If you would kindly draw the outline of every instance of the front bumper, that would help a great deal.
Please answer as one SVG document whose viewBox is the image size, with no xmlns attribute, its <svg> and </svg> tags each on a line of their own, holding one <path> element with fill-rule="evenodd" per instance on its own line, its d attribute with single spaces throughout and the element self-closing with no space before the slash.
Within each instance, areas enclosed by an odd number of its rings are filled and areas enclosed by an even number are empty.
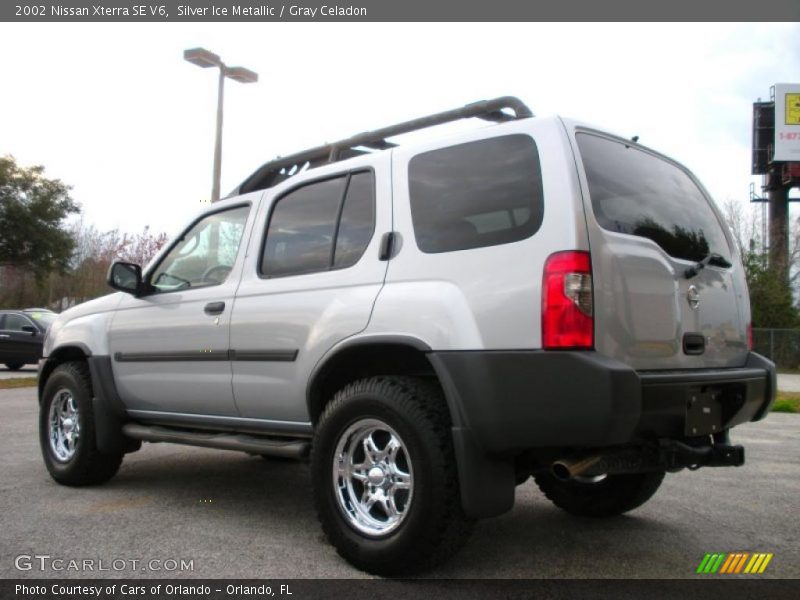
<svg viewBox="0 0 800 600">
<path fill-rule="evenodd" d="M 622 363 L 593 352 L 512 351 L 431 352 L 430 359 L 444 387 L 453 419 L 454 433 L 470 437 L 486 454 L 507 455 L 538 448 L 597 448 L 638 443 L 661 438 L 683 439 L 718 433 L 745 422 L 764 418 L 774 400 L 776 385 L 775 364 L 757 354 L 750 353 L 744 367 L 723 369 L 638 372 Z"/>
</svg>

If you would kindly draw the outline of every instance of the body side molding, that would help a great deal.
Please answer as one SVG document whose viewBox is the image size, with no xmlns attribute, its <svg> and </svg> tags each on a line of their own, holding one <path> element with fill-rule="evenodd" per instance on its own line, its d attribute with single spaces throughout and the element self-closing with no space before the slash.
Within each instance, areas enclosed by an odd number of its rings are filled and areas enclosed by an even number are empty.
<svg viewBox="0 0 800 600">
<path fill-rule="evenodd" d="M 113 359 L 117 362 L 196 362 L 219 361 L 253 361 L 276 362 L 294 362 L 299 352 L 297 349 L 270 349 L 266 350 L 202 350 L 158 352 L 116 352 Z"/>
</svg>

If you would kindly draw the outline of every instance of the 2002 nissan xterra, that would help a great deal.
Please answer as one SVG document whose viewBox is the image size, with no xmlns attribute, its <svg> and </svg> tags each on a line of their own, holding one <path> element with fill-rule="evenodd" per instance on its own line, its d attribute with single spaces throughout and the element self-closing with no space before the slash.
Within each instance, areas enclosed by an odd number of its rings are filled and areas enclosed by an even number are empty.
<svg viewBox="0 0 800 600">
<path fill-rule="evenodd" d="M 502 514 L 513 506 L 515 487 L 531 475 L 549 500 L 572 514 L 604 517 L 635 509 L 654 494 L 667 473 L 707 466 L 741 466 L 744 448 L 729 443 L 730 428 L 765 416 L 775 395 L 775 365 L 750 350 L 750 309 L 743 269 L 733 241 L 708 194 L 686 167 L 639 144 L 562 118 L 536 118 L 518 99 L 507 96 L 381 129 L 269 162 L 244 181 L 232 196 L 204 211 L 145 268 L 116 262 L 109 271 L 109 284 L 120 292 L 78 306 L 61 314 L 48 331 L 39 378 L 41 446 L 47 468 L 58 483 L 75 486 L 103 483 L 118 471 L 124 455 L 147 442 L 170 442 L 310 460 L 315 505 L 327 537 L 345 559 L 373 573 L 394 574 L 427 568 L 450 555 L 466 540 L 474 519 Z M 494 122 L 489 126 L 408 145 L 392 143 L 397 135 L 471 116 Z"/>
</svg>

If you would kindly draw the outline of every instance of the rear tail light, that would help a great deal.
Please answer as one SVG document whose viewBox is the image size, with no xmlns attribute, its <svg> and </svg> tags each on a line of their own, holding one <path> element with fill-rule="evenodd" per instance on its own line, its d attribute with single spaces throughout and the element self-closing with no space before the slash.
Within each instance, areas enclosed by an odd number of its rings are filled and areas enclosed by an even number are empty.
<svg viewBox="0 0 800 600">
<path fill-rule="evenodd" d="M 747 346 L 749 350 L 753 350 L 753 336 L 752 323 L 747 323 Z"/>
<path fill-rule="evenodd" d="M 542 341 L 544 349 L 592 349 L 594 344 L 593 299 L 590 253 L 580 251 L 566 251 L 553 254 L 546 260 L 543 278 L 542 293 Z"/>
</svg>

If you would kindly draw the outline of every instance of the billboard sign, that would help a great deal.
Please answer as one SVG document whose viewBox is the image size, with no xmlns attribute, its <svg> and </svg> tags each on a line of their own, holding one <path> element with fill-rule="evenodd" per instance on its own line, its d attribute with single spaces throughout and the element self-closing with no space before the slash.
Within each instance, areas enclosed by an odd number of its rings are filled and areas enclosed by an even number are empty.
<svg viewBox="0 0 800 600">
<path fill-rule="evenodd" d="M 773 160 L 779 162 L 800 162 L 800 84 L 775 84 L 775 132 L 774 155 Z"/>
</svg>

